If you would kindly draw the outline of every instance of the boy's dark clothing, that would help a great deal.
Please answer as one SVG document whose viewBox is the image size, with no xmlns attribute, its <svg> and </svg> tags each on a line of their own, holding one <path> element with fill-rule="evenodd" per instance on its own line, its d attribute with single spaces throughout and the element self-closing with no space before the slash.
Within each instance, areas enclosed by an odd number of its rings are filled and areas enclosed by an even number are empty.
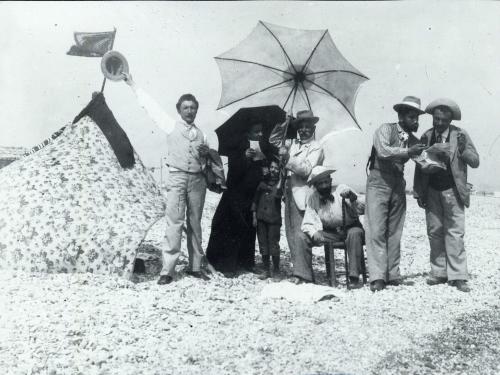
<svg viewBox="0 0 500 375">
<path fill-rule="evenodd" d="M 258 219 L 257 224 L 257 238 L 258 240 L 260 253 L 263 255 L 279 256 L 280 252 L 279 244 L 280 236 L 281 224 L 271 224 Z"/>
<path fill-rule="evenodd" d="M 282 220 L 281 215 L 281 205 L 282 189 L 278 190 L 276 183 L 272 184 L 265 182 L 259 182 L 252 206 L 252 210 L 256 212 L 257 224 L 257 235 L 260 251 L 262 255 L 279 256 L 280 251 L 279 246 L 280 232 Z"/>
<path fill-rule="evenodd" d="M 282 221 L 281 214 L 281 204 L 282 190 L 278 191 L 277 184 L 270 184 L 267 182 L 260 182 L 257 188 L 252 207 L 252 210 L 256 212 L 257 220 L 272 224 L 276 224 L 281 225 Z"/>
</svg>

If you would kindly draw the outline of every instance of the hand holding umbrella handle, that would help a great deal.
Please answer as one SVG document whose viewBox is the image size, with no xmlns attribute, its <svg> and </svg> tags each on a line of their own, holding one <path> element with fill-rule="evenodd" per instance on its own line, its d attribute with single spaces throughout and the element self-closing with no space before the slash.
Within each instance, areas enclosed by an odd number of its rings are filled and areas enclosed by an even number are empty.
<svg viewBox="0 0 500 375">
<path fill-rule="evenodd" d="M 286 136 L 290 122 L 292 119 L 292 112 L 291 107 L 287 113 L 285 128 L 281 142 L 281 146 L 279 150 L 279 161 L 280 177 L 277 186 L 278 190 L 282 189 L 285 185 L 287 176 L 285 166 L 287 164 L 289 157 L 288 151 L 285 146 Z"/>
</svg>

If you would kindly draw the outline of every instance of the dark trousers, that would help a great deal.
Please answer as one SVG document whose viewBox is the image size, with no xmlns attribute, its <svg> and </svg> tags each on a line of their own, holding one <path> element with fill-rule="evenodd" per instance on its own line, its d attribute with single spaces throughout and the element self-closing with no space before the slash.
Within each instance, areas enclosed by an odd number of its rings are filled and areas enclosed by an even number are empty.
<svg viewBox="0 0 500 375">
<path fill-rule="evenodd" d="M 273 224 L 258 220 L 257 223 L 257 235 L 260 253 L 264 256 L 279 256 L 280 254 L 279 242 L 280 238 L 280 232 L 281 224 Z"/>
</svg>

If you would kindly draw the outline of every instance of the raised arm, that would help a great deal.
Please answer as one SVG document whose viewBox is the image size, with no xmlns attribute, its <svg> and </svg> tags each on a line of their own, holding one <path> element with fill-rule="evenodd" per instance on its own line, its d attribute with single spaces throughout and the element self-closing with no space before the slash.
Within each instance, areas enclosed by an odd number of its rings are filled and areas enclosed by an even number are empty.
<svg viewBox="0 0 500 375">
<path fill-rule="evenodd" d="M 136 85 L 132 78 L 130 74 L 123 73 L 124 77 L 124 80 L 132 89 L 137 98 L 139 105 L 147 112 L 149 116 L 158 127 L 163 131 L 169 135 L 174 129 L 175 120 L 166 113 L 157 102 L 142 89 Z"/>
</svg>

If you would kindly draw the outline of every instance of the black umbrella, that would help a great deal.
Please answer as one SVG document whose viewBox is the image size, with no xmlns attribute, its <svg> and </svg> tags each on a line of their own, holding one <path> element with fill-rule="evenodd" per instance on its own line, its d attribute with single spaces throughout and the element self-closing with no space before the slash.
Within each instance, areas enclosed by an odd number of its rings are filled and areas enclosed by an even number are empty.
<svg viewBox="0 0 500 375">
<path fill-rule="evenodd" d="M 263 130 L 262 150 L 266 155 L 268 150 L 272 152 L 272 148 L 268 141 L 271 133 L 276 124 L 284 122 L 286 118 L 286 112 L 276 105 L 266 106 L 241 108 L 223 124 L 215 130 L 218 138 L 219 146 L 218 151 L 220 155 L 228 156 L 228 152 L 238 146 L 245 138 L 247 132 L 251 126 L 258 123 L 262 124 Z M 296 130 L 289 126 L 287 134 L 288 139 L 296 137 Z"/>
</svg>

